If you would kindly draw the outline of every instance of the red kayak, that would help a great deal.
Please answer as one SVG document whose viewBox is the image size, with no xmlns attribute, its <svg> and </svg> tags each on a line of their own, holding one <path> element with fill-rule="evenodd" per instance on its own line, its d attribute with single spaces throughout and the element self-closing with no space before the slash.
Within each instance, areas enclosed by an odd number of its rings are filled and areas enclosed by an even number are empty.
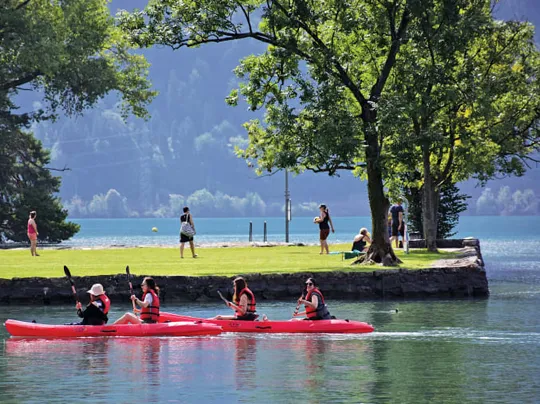
<svg viewBox="0 0 540 404">
<path fill-rule="evenodd" d="M 367 323 L 349 320 L 340 320 L 336 319 L 330 320 L 320 320 L 312 321 L 300 319 L 295 319 L 287 321 L 248 321 L 226 320 L 203 319 L 170 313 L 160 312 L 160 322 L 173 321 L 202 321 L 206 323 L 218 325 L 226 332 L 268 333 L 346 333 L 350 334 L 369 333 L 374 331 L 374 327 Z"/>
<path fill-rule="evenodd" d="M 15 320 L 6 320 L 5 325 L 7 330 L 12 336 L 19 337 L 67 338 L 80 337 L 114 337 L 118 336 L 137 337 L 164 336 L 185 336 L 216 335 L 222 332 L 221 326 L 199 321 L 178 321 L 165 323 L 149 324 L 130 324 L 97 326 L 79 325 L 53 325 L 23 322 Z"/>
</svg>

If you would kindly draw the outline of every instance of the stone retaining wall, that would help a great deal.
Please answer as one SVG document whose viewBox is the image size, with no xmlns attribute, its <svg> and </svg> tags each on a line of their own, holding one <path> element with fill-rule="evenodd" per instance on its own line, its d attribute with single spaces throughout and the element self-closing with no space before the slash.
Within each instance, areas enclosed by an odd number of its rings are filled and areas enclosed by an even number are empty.
<svg viewBox="0 0 540 404">
<path fill-rule="evenodd" d="M 281 274 L 250 274 L 245 277 L 258 299 L 293 299 L 299 297 L 306 278 L 312 275 L 316 278 L 327 299 L 369 299 L 392 298 L 445 297 L 484 297 L 489 294 L 488 283 L 478 240 L 461 240 L 461 246 L 466 245 L 453 260 L 440 260 L 438 266 L 422 270 L 408 270 L 403 268 L 394 270 L 378 270 L 375 265 L 372 271 L 367 271 L 361 266 L 353 266 L 349 272 L 340 271 L 309 273 Z M 0 278 L 0 305 L 13 304 L 50 304 L 73 303 L 70 286 L 66 278 L 14 278 L 9 280 Z M 162 301 L 202 301 L 218 299 L 217 290 L 230 291 L 233 277 L 211 276 L 198 277 L 176 276 L 156 276 L 155 279 L 161 290 Z M 128 301 L 129 295 L 126 274 L 109 276 L 74 277 L 79 297 L 83 302 L 87 300 L 86 291 L 93 283 L 101 283 L 113 302 Z M 140 285 L 143 276 L 133 276 L 133 285 Z"/>
</svg>

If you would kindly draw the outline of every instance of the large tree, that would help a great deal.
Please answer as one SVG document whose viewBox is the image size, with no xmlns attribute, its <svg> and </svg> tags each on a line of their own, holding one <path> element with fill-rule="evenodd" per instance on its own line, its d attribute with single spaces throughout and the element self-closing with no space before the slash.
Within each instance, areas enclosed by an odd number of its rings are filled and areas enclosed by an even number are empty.
<svg viewBox="0 0 540 404">
<path fill-rule="evenodd" d="M 396 173 L 420 172 L 420 176 L 408 176 L 418 180 L 407 183 L 406 188 L 417 188 L 422 196 L 422 213 L 423 233 L 429 250 L 436 251 L 440 192 L 445 186 L 474 177 L 483 182 L 497 174 L 522 175 L 529 161 L 535 159 L 530 155 L 539 147 L 538 126 L 540 115 L 539 81 L 540 67 L 540 54 L 534 45 L 533 28 L 527 23 L 493 21 L 488 3 L 480 9 L 478 2 L 465 2 L 460 12 L 446 8 L 435 13 L 426 8 L 417 30 L 410 30 L 411 46 L 404 49 L 401 55 L 407 61 L 396 66 L 394 79 L 389 86 L 393 94 L 388 94 L 382 109 L 391 112 L 396 117 L 385 130 L 397 132 L 388 146 Z M 404 183 L 393 183 L 399 188 Z M 406 82 L 400 77 L 409 77 Z"/>
<path fill-rule="evenodd" d="M 266 107 L 266 123 L 251 122 L 248 126 L 251 145 L 246 152 L 248 157 L 256 158 L 264 169 L 298 168 L 334 174 L 341 169 L 353 170 L 365 165 L 372 218 L 373 243 L 368 254 L 369 258 L 390 265 L 398 261 L 390 245 L 386 229 L 386 218 L 389 205 L 383 186 L 384 164 L 381 153 L 384 137 L 378 129 L 378 103 L 383 94 L 400 49 L 406 38 L 407 29 L 414 16 L 424 5 L 422 0 L 395 0 L 391 1 L 345 0 L 314 1 L 302 0 L 204 0 L 193 2 L 165 0 L 150 2 L 143 12 L 121 13 L 121 25 L 137 44 L 144 46 L 162 44 L 177 48 L 252 38 L 268 45 L 266 53 L 243 60 L 238 72 L 248 77 L 241 91 L 253 110 Z M 232 93 L 229 101 L 234 104 L 237 93 Z"/>
<path fill-rule="evenodd" d="M 19 121 L 31 118 L 41 119 L 55 113 L 59 108 L 68 114 L 79 113 L 91 106 L 108 93 L 116 89 L 122 95 L 124 112 L 132 112 L 139 116 L 146 116 L 146 106 L 155 94 L 146 78 L 148 65 L 144 57 L 130 52 L 131 48 L 122 32 L 116 27 L 108 9 L 106 0 L 4 0 L 0 4 L 0 117 L 5 121 L 14 111 L 13 97 L 22 89 L 41 90 L 48 109 L 37 113 L 18 114 Z"/>
<path fill-rule="evenodd" d="M 39 235 L 51 241 L 57 241 L 72 235 L 75 227 L 64 222 L 66 215 L 54 193 L 58 191 L 59 181 L 48 173 L 48 156 L 40 144 L 33 141 L 32 136 L 21 132 L 33 122 L 55 118 L 60 111 L 69 115 L 81 113 L 112 91 L 118 91 L 122 97 L 121 111 L 126 115 L 131 112 L 138 116 L 147 116 L 146 107 L 155 95 L 146 77 L 148 65 L 143 56 L 130 52 L 133 47 L 120 29 L 116 27 L 105 0 L 5 0 L 0 2 L 0 223 L 3 235 L 14 240 L 24 236 L 25 232 L 20 223 L 25 220 L 29 209 L 40 208 L 41 212 L 50 215 L 41 220 L 51 222 Z M 44 108 L 36 111 L 20 111 L 15 100 L 21 91 L 34 91 L 43 98 Z"/>
<path fill-rule="evenodd" d="M 67 217 L 67 211 L 63 209 L 59 197 L 54 195 L 59 191 L 61 179 L 52 175 L 50 170 L 46 168 L 50 160 L 50 153 L 42 147 L 41 142 L 35 139 L 32 134 L 17 132 L 10 136 L 17 144 L 17 148 L 8 150 L 0 149 L 0 154 L 10 159 L 10 163 L 3 173 L 3 180 L 0 184 L 0 243 L 5 239 L 16 241 L 27 241 L 27 224 L 29 211 L 36 210 L 38 214 L 38 220 L 39 240 L 49 242 L 57 242 L 68 239 L 74 235 L 79 229 L 79 225 L 65 221 Z"/>
</svg>

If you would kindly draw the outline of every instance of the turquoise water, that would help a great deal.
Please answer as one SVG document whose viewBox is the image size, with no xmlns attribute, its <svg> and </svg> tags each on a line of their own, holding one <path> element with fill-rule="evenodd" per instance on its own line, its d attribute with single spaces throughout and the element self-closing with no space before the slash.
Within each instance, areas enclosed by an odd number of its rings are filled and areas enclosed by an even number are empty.
<svg viewBox="0 0 540 404">
<path fill-rule="evenodd" d="M 0 402 L 131 402 L 232 403 L 236 402 L 287 403 L 293 402 L 334 403 L 540 403 L 540 257 L 539 218 L 472 218 L 462 221 L 459 234 L 480 236 L 492 295 L 487 299 L 367 301 L 329 301 L 331 312 L 339 317 L 356 319 L 372 323 L 377 330 L 372 334 L 353 336 L 331 335 L 246 335 L 226 334 L 216 337 L 131 339 L 121 338 L 54 341 L 9 339 L 4 328 L 0 329 Z M 37 307 L 1 306 L 0 323 L 9 318 L 40 321 L 53 324 L 76 320 L 74 307 Z M 229 311 L 223 305 L 214 302 L 206 304 L 167 305 L 164 310 L 205 317 Z M 294 302 L 261 302 L 257 303 L 259 311 L 277 319 L 287 319 L 294 309 Z M 340 218 L 339 229 L 357 228 L 360 218 Z M 130 309 L 128 305 L 112 307 L 112 319 Z M 213 236 L 217 237 L 216 219 L 206 219 Z M 115 229 L 103 237 L 109 237 L 119 229 L 118 221 L 113 221 Z M 142 224 L 125 222 L 135 231 Z M 313 229 L 307 220 L 305 230 L 310 236 Z M 198 230 L 204 229 L 202 219 Z"/>
<path fill-rule="evenodd" d="M 72 219 L 81 225 L 81 231 L 71 240 L 63 243 L 67 245 L 84 246 L 123 245 L 173 245 L 178 243 L 179 227 L 179 219 L 150 218 L 148 219 Z M 267 221 L 268 241 L 284 241 L 285 227 L 284 218 L 195 218 L 197 233 L 195 241 L 199 243 L 226 242 L 248 242 L 250 220 L 253 224 L 253 241 L 263 242 L 264 221 Z M 484 240 L 503 237 L 518 236 L 519 240 L 536 238 L 540 231 L 540 217 L 487 217 L 465 216 L 460 219 L 456 237 L 474 236 Z M 369 217 L 334 217 L 335 233 L 330 235 L 329 242 L 350 242 L 362 227 L 370 228 L 371 222 Z M 311 217 L 297 217 L 290 222 L 290 242 L 299 242 L 318 243 L 318 226 L 314 224 Z M 157 227 L 158 232 L 152 232 L 152 227 Z"/>
</svg>

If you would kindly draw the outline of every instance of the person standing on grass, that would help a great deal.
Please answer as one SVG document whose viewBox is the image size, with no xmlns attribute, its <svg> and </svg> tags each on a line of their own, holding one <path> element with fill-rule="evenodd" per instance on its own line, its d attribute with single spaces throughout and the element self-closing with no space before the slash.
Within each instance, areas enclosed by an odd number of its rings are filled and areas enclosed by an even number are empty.
<svg viewBox="0 0 540 404">
<path fill-rule="evenodd" d="M 319 230 L 321 250 L 319 254 L 323 254 L 325 250 L 327 255 L 329 253 L 329 249 L 327 241 L 330 231 L 330 227 L 333 234 L 335 232 L 332 220 L 329 214 L 329 211 L 326 205 L 322 204 L 319 206 L 320 212 L 320 216 L 315 218 L 314 222 L 319 224 Z"/>
<path fill-rule="evenodd" d="M 399 234 L 404 240 L 404 233 L 405 225 L 403 219 L 404 209 L 402 206 L 402 199 L 398 199 L 396 203 L 390 208 L 390 213 L 392 217 L 392 234 L 391 241 L 395 239 L 395 247 L 398 248 L 399 246 Z"/>
<path fill-rule="evenodd" d="M 193 258 L 196 258 L 198 256 L 195 252 L 194 241 L 194 236 L 196 233 L 192 215 L 191 214 L 188 207 L 184 207 L 183 210 L 184 214 L 180 218 L 181 225 L 180 234 L 180 255 L 183 259 L 184 248 L 185 242 L 189 242 Z"/>
<path fill-rule="evenodd" d="M 39 234 L 37 229 L 37 225 L 35 220 L 37 215 L 36 211 L 31 211 L 29 215 L 29 218 L 27 228 L 27 235 L 30 241 L 31 247 L 30 246 L 32 256 L 39 256 L 39 254 L 37 254 L 37 237 Z"/>
</svg>

